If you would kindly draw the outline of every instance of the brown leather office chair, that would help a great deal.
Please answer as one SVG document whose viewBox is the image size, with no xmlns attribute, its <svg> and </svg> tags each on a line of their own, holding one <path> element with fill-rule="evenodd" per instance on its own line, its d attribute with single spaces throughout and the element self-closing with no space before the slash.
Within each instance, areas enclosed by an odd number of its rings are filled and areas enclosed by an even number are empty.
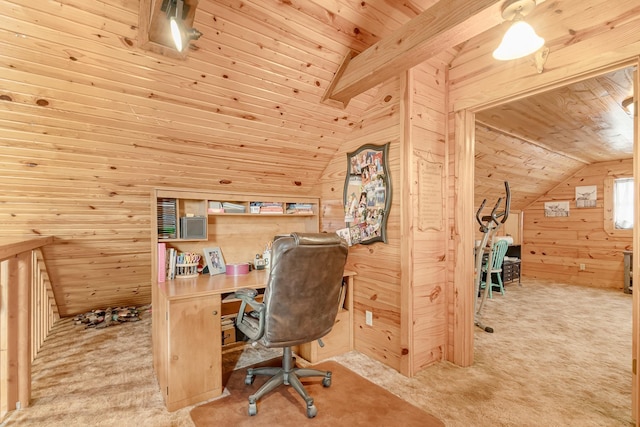
<svg viewBox="0 0 640 427">
<path fill-rule="evenodd" d="M 323 376 L 322 384 L 328 388 L 331 383 L 331 372 L 295 367 L 292 352 L 293 346 L 318 340 L 331 331 L 337 315 L 342 281 L 348 250 L 348 244 L 336 234 L 313 233 L 301 234 L 294 233 L 289 236 L 277 238 L 273 243 L 269 278 L 262 303 L 256 302 L 257 291 L 244 289 L 235 294 L 242 302 L 236 322 L 237 327 L 252 341 L 257 341 L 269 348 L 283 348 L 282 367 L 248 368 L 245 384 L 252 384 L 256 375 L 267 375 L 272 377 L 257 391 L 249 397 L 249 415 L 257 415 L 257 400 L 282 384 L 293 386 L 306 403 L 308 417 L 313 418 L 317 413 L 313 398 L 308 395 L 299 378 L 315 376 Z"/>
</svg>

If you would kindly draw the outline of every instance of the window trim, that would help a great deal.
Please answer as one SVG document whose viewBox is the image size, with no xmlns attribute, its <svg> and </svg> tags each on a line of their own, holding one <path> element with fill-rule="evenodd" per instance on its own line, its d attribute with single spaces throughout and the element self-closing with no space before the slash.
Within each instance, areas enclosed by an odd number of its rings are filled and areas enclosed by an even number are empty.
<svg viewBox="0 0 640 427">
<path fill-rule="evenodd" d="M 611 176 L 604 179 L 604 193 L 603 197 L 604 207 L 604 230 L 608 235 L 620 237 L 627 237 L 631 238 L 633 235 L 633 229 L 619 229 L 615 228 L 614 219 L 614 201 L 613 192 L 615 180 L 618 179 L 633 178 L 633 176 Z"/>
</svg>

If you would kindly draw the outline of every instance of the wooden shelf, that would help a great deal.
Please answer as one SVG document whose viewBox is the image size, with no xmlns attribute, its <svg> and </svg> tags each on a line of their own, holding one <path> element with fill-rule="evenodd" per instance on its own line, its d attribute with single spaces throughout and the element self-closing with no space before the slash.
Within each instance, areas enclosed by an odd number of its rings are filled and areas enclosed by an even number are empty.
<svg viewBox="0 0 640 427">
<path fill-rule="evenodd" d="M 200 242 L 207 241 L 209 240 L 205 238 L 203 239 L 192 239 L 172 238 L 158 238 L 158 242 L 172 243 L 173 242 L 177 243 L 182 242 Z"/>
<path fill-rule="evenodd" d="M 151 191 L 151 214 L 152 284 L 152 335 L 154 367 L 166 406 L 170 411 L 218 396 L 222 391 L 221 355 L 223 341 L 221 317 L 237 312 L 240 300 L 220 300 L 224 295 L 239 287 L 264 288 L 269 270 L 256 271 L 244 276 L 207 275 L 158 282 L 158 275 L 164 273 L 158 267 L 158 242 L 181 252 L 203 253 L 205 248 L 220 247 L 226 265 L 254 260 L 256 254 L 262 254 L 265 246 L 278 234 L 297 232 L 319 232 L 319 197 L 293 197 L 280 195 L 201 191 L 188 189 L 164 188 Z M 304 203 L 312 206 L 312 213 L 264 213 L 250 213 L 250 203 L 256 201 L 278 201 L 284 208 L 291 203 Z M 175 207 L 169 222 L 176 227 L 176 238 L 159 238 L 158 215 L 158 199 L 175 200 Z M 205 217 L 205 238 L 183 239 L 180 227 L 180 217 Z M 245 207 L 245 213 L 208 213 L 209 201 L 230 201 Z M 346 339 L 351 346 L 351 332 Z M 255 220 L 261 216 L 265 220 Z"/>
<path fill-rule="evenodd" d="M 266 217 L 283 216 L 287 217 L 296 216 L 315 216 L 317 215 L 314 213 L 259 213 L 208 213 L 208 216 L 241 216 L 262 217 Z"/>
</svg>

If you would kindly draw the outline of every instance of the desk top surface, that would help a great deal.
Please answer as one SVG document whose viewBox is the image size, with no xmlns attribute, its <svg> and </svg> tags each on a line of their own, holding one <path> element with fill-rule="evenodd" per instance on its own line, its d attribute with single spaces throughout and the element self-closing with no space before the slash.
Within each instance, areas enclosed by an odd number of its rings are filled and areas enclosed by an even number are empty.
<svg viewBox="0 0 640 427">
<path fill-rule="evenodd" d="M 269 270 L 254 270 L 247 274 L 234 276 L 223 274 L 212 275 L 202 274 L 192 278 L 180 278 L 158 283 L 158 287 L 166 296 L 170 300 L 200 296 L 230 293 L 234 292 L 238 289 L 244 288 L 261 289 L 266 287 L 269 274 Z M 356 273 L 352 271 L 344 270 L 344 276 L 354 276 Z"/>
</svg>

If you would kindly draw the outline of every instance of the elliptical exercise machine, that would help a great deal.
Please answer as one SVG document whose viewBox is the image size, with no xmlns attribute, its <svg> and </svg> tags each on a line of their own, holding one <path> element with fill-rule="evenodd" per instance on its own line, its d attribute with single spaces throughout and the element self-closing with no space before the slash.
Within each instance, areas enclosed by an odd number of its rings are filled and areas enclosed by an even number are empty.
<svg viewBox="0 0 640 427">
<path fill-rule="evenodd" d="M 480 245 L 475 248 L 475 268 L 474 319 L 475 325 L 489 333 L 493 333 L 494 329 L 481 323 L 481 315 L 488 292 L 488 287 L 491 283 L 489 275 L 491 274 L 490 267 L 486 273 L 487 275 L 486 281 L 487 285 L 482 291 L 481 286 L 483 273 L 482 268 L 484 254 L 487 247 L 487 243 L 490 242 L 488 246 L 488 266 L 493 265 L 493 249 L 496 232 L 506 221 L 509 215 L 510 203 L 510 190 L 508 182 L 505 180 L 505 207 L 503 211 L 498 211 L 502 202 L 502 197 L 499 197 L 490 215 L 486 216 L 482 216 L 482 211 L 484 208 L 487 200 L 485 198 L 476 213 L 476 219 L 480 226 L 480 230 L 483 234 Z"/>
</svg>

